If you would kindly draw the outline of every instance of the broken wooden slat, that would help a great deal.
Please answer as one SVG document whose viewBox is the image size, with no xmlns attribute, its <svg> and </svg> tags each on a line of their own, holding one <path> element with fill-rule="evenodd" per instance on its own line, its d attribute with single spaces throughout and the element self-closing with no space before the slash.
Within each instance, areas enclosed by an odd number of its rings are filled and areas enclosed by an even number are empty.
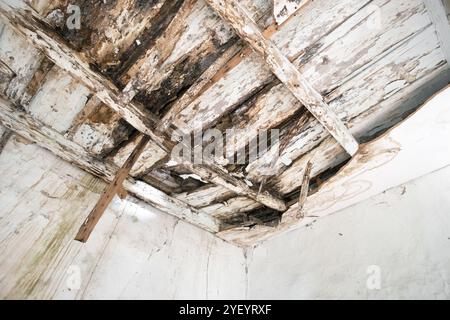
<svg viewBox="0 0 450 320">
<path fill-rule="evenodd" d="M 303 218 L 304 214 L 303 207 L 306 202 L 310 186 L 310 182 L 312 166 L 312 162 L 310 161 L 309 161 L 304 171 L 304 174 L 299 198 L 298 203 L 299 211 L 297 215 L 299 218 Z"/>
<path fill-rule="evenodd" d="M 6 10 L 0 2 L 0 15 L 4 17 L 13 27 L 17 32 L 25 36 L 31 43 L 44 52 L 49 59 L 81 81 L 96 94 L 99 99 L 114 110 L 130 124 L 138 130 L 143 133 L 150 136 L 154 142 L 169 154 L 175 144 L 170 139 L 170 135 L 166 135 L 155 132 L 151 129 L 157 124 L 158 120 L 155 116 L 146 110 L 144 106 L 135 102 L 128 102 L 131 96 L 121 93 L 119 89 L 109 80 L 92 69 L 87 59 L 74 51 L 70 48 L 64 42 L 56 33 L 52 31 L 37 17 L 35 13 L 29 12 L 27 16 L 22 12 Z M 222 185 L 228 188 L 231 186 L 233 191 L 245 196 L 248 195 L 248 188 L 241 188 L 245 183 L 229 175 L 217 181 L 228 181 Z M 227 175 L 222 168 L 214 163 L 210 162 L 207 166 L 199 165 L 193 166 L 194 173 L 198 174 L 195 170 L 200 170 L 202 174 L 208 171 L 210 176 L 219 176 L 223 174 Z M 277 203 L 273 209 L 278 210 L 287 206 L 278 205 L 283 201 L 270 194 L 259 198 L 266 205 L 270 207 Z M 271 200 L 266 202 L 266 198 Z"/>
<path fill-rule="evenodd" d="M 141 138 L 138 144 L 122 167 L 117 173 L 114 179 L 106 189 L 97 203 L 80 229 L 75 239 L 76 240 L 84 243 L 88 240 L 90 235 L 102 216 L 113 199 L 123 187 L 122 185 L 128 176 L 132 168 L 147 144 L 150 138 L 144 135 Z"/>
<path fill-rule="evenodd" d="M 7 143 L 12 134 L 12 131 L 0 125 L 0 155 L 3 150 L 3 149 Z"/>
<path fill-rule="evenodd" d="M 50 151 L 57 156 L 102 179 L 108 182 L 112 181 L 115 173 L 119 168 L 106 162 L 97 159 L 93 157 L 80 146 L 53 129 L 46 126 L 12 104 L 0 96 L 0 121 L 3 125 L 16 133 Z M 204 213 L 177 199 L 173 198 L 145 183 L 128 179 L 124 183 L 124 188 L 131 194 L 158 209 L 170 215 L 214 233 L 219 231 L 219 221 L 209 215 Z"/>
<path fill-rule="evenodd" d="M 274 10 L 274 14 L 275 20 L 278 25 L 280 25 L 286 21 L 293 14 L 309 2 L 309 0 L 273 0 L 274 2 L 273 6 Z"/>
<path fill-rule="evenodd" d="M 281 53 L 280 49 L 264 36 L 245 8 L 235 1 L 213 0 L 206 0 L 218 14 L 232 25 L 238 34 L 245 40 L 258 52 L 262 55 L 272 71 L 303 104 L 344 148 L 350 155 L 354 155 L 358 149 L 358 143 L 341 121 L 324 101 L 322 96 L 307 82 L 299 71 L 289 60 L 286 56 Z"/>
<path fill-rule="evenodd" d="M 437 34 L 441 44 L 441 47 L 443 51 L 448 63 L 450 63 L 450 39 L 449 35 L 450 29 L 450 22 L 448 19 L 446 9 L 443 4 L 442 0 L 423 0 L 428 12 L 431 19 L 436 29 Z M 450 9 L 450 5 L 447 1 L 447 5 Z"/>
<path fill-rule="evenodd" d="M 197 208 L 205 207 L 210 205 L 216 202 L 222 202 L 232 197 L 234 193 L 223 187 L 210 184 L 212 185 L 207 185 L 191 192 L 186 192 L 178 194 L 174 194 L 173 196 L 178 199 L 187 203 L 188 203 Z"/>
</svg>

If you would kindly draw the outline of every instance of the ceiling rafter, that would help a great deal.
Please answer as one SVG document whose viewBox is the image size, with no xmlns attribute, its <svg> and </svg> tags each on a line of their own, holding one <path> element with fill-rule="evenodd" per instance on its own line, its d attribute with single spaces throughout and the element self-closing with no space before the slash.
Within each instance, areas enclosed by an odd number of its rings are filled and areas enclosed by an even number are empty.
<svg viewBox="0 0 450 320">
<path fill-rule="evenodd" d="M 99 99 L 115 111 L 132 126 L 148 136 L 169 154 L 175 145 L 170 139 L 169 135 L 162 134 L 153 130 L 159 121 L 157 117 L 146 110 L 142 105 L 132 101 L 133 94 L 130 95 L 128 90 L 124 94 L 109 80 L 91 68 L 88 59 L 69 48 L 61 38 L 42 21 L 34 11 L 21 12 L 2 7 L 0 9 L 0 15 L 20 34 L 26 37 L 34 46 L 42 51 L 49 59 L 81 81 L 96 94 Z M 213 180 L 218 184 L 240 195 L 246 196 L 271 208 L 280 211 L 285 211 L 287 207 L 284 201 L 267 192 L 260 193 L 247 186 L 245 182 L 230 175 L 224 168 L 209 160 L 204 158 L 204 165 L 191 165 L 192 172 L 209 181 Z"/>
<path fill-rule="evenodd" d="M 280 50 L 274 43 L 265 37 L 254 20 L 252 18 L 247 9 L 236 1 L 214 0 L 206 0 L 211 7 L 226 21 L 233 27 L 240 37 L 249 43 L 253 49 L 260 53 L 272 71 L 286 86 L 291 92 L 313 115 L 330 133 L 352 157 L 357 151 L 359 146 L 356 140 L 343 123 L 331 109 L 320 94 L 311 85 L 303 76 L 300 72 Z"/>
</svg>

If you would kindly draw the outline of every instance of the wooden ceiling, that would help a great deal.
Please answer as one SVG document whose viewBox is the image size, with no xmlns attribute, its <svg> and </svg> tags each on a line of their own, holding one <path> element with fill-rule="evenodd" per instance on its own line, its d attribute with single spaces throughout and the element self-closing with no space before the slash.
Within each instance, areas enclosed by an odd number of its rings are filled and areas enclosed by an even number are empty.
<svg viewBox="0 0 450 320">
<path fill-rule="evenodd" d="M 277 1 L 269 0 L 222 1 L 218 0 L 113 0 L 97 1 L 87 0 L 31 1 L 1 0 L 0 34 L 0 121 L 6 127 L 102 179 L 111 181 L 145 134 L 151 138 L 122 186 L 128 193 L 168 213 L 214 233 L 235 228 L 276 227 L 286 211 L 314 193 L 356 153 L 359 143 L 369 142 L 408 116 L 430 96 L 449 82 L 449 29 L 444 7 L 428 0 L 349 0 Z M 254 161 L 238 165 L 226 165 L 211 161 L 201 164 L 174 164 L 169 155 L 174 145 L 170 135 L 176 127 L 190 133 L 200 124 L 205 128 L 235 129 L 233 142 L 237 150 L 246 150 L 248 140 L 260 130 L 280 129 L 279 158 L 274 164 L 271 150 Z M 81 8 L 81 29 L 70 30 L 66 23 L 71 15 L 68 5 Z M 279 173 L 269 177 L 261 174 L 271 166 Z"/>
</svg>

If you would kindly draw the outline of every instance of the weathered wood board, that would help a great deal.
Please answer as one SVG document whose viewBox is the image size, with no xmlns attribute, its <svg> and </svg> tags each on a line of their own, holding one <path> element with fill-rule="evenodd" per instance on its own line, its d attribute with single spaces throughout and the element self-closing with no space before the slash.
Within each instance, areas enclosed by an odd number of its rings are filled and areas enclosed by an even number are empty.
<svg viewBox="0 0 450 320">
<path fill-rule="evenodd" d="M 321 218 L 360 202 L 384 191 L 420 177 L 426 174 L 450 165 L 450 148 L 445 148 L 447 138 L 450 134 L 450 111 L 449 107 L 450 95 L 450 86 L 431 99 L 410 117 L 375 140 L 362 146 L 357 155 L 335 176 L 328 181 L 314 194 L 308 197 L 304 207 L 305 219 L 301 220 L 290 220 L 276 228 L 270 228 L 258 227 L 252 230 L 236 230 L 226 231 L 220 235 L 226 239 L 232 240 L 241 245 L 249 245 L 295 228 L 303 227 L 314 219 Z M 287 214 L 298 211 L 298 203 L 290 208 Z"/>
</svg>

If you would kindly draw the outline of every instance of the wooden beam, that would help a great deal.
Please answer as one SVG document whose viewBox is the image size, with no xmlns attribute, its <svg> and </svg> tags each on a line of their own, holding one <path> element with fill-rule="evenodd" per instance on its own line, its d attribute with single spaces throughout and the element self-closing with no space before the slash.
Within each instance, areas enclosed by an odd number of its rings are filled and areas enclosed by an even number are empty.
<svg viewBox="0 0 450 320">
<path fill-rule="evenodd" d="M 143 106 L 130 100 L 135 96 L 133 90 L 128 90 L 122 93 L 111 81 L 91 68 L 92 63 L 87 58 L 68 47 L 64 40 L 40 20 L 39 16 L 34 11 L 26 12 L 8 9 L 0 1 L 0 16 L 4 17 L 13 29 L 30 41 L 35 47 L 43 52 L 50 60 L 82 82 L 91 90 L 96 93 L 98 99 L 110 107 L 132 126 L 144 134 L 149 135 L 154 142 L 169 154 L 175 145 L 170 139 L 170 131 L 163 134 L 153 130 L 159 120 L 156 116 L 147 111 Z M 231 176 L 218 165 L 211 161 L 204 165 L 192 165 L 193 174 L 203 174 L 206 170 L 210 176 L 228 175 L 217 181 L 228 181 L 221 186 L 229 188 L 240 195 L 247 196 L 256 201 L 264 201 L 263 204 L 276 210 L 283 211 L 287 208 L 283 201 L 272 195 L 267 195 L 261 199 L 254 196 L 255 192 L 249 192 L 249 188 L 239 187 L 244 185 L 242 181 Z"/>
<path fill-rule="evenodd" d="M 352 157 L 358 150 L 358 143 L 341 121 L 325 102 L 323 98 L 310 84 L 299 71 L 280 50 L 274 43 L 265 37 L 246 9 L 238 1 L 214 0 L 206 0 L 213 9 L 236 30 L 240 37 L 247 41 L 251 46 L 255 50 L 261 54 L 272 71 L 284 84 L 291 92 L 314 116 L 330 133 L 343 147 Z"/>
<path fill-rule="evenodd" d="M 89 239 L 90 235 L 104 213 L 113 199 L 123 187 L 123 183 L 127 178 L 133 166 L 136 162 L 143 151 L 149 140 L 149 137 L 144 135 L 141 138 L 138 144 L 124 164 L 117 173 L 114 179 L 105 190 L 97 203 L 79 230 L 75 240 L 85 243 Z"/>
<path fill-rule="evenodd" d="M 80 146 L 67 138 L 55 130 L 45 125 L 0 96 L 0 122 L 6 127 L 23 137 L 35 143 L 48 150 L 57 156 L 98 177 L 108 182 L 112 181 L 118 169 L 117 167 L 107 162 L 101 161 L 93 157 Z M 220 222 L 209 215 L 204 213 L 177 199 L 173 198 L 162 192 L 143 182 L 128 178 L 123 185 L 125 190 L 139 199 L 162 211 L 210 232 L 214 233 L 219 231 Z"/>
</svg>

